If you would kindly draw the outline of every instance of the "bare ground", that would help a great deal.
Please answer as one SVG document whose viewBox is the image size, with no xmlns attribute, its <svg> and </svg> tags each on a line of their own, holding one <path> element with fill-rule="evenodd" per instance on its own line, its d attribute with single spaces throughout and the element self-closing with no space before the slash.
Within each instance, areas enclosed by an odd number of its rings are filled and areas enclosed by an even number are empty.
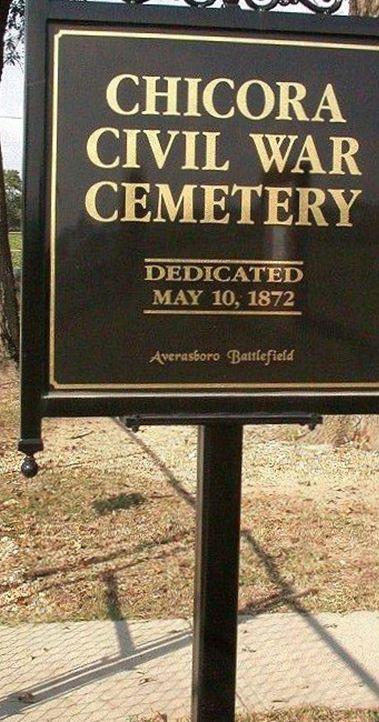
<svg viewBox="0 0 379 722">
<path fill-rule="evenodd" d="M 33 481 L 24 481 L 19 472 L 21 458 L 16 449 L 18 417 L 17 385 L 14 370 L 3 367 L 0 385 L 0 557 L 2 561 L 0 579 L 0 620 L 8 623 L 99 618 L 140 617 L 186 617 L 192 614 L 194 526 L 194 497 L 196 485 L 196 429 L 183 427 L 142 429 L 138 435 L 123 430 L 111 419 L 50 419 L 44 423 L 45 450 L 39 457 L 41 472 Z M 304 431 L 292 428 L 289 441 L 270 440 L 268 429 L 245 430 L 240 613 L 285 609 L 341 612 L 379 607 L 375 564 L 378 558 L 375 519 L 376 507 L 375 490 L 379 475 L 379 455 L 347 444 L 339 448 L 312 443 L 312 433 L 303 439 Z"/>
<path fill-rule="evenodd" d="M 317 709 L 313 708 L 311 709 L 294 709 L 286 711 L 277 711 L 270 713 L 265 713 L 240 716 L 236 717 L 236 722 L 378 722 L 379 718 L 379 712 L 373 711 L 358 710 L 354 711 L 343 710 Z M 167 722 L 167 715 L 159 713 L 149 718 L 139 718 L 131 719 L 131 722 Z M 188 722 L 190 721 L 182 718 L 177 722 Z"/>
</svg>

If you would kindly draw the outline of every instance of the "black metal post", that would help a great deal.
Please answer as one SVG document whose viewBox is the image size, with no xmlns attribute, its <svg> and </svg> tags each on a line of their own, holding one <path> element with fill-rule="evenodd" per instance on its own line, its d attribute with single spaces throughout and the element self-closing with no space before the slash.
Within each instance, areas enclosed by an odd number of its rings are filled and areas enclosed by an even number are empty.
<svg viewBox="0 0 379 722">
<path fill-rule="evenodd" d="M 215 424 L 199 427 L 198 458 L 197 534 L 196 558 L 192 697 L 192 722 L 234 722 L 235 708 L 239 556 L 240 534 L 242 441 L 243 429 L 242 424 Z"/>
</svg>

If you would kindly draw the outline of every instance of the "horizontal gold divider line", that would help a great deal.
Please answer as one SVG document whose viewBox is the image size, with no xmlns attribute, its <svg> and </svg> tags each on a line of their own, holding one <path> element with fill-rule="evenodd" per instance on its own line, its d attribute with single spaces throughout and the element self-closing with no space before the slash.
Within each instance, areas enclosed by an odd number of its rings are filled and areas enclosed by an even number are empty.
<svg viewBox="0 0 379 722">
<path fill-rule="evenodd" d="M 156 315 L 161 314 L 168 315 L 243 315 L 269 315 L 292 316 L 302 316 L 302 311 L 229 311 L 223 311 L 207 310 L 203 311 L 199 310 L 190 311 L 184 310 L 178 310 L 144 310 L 143 314 Z"/>
<path fill-rule="evenodd" d="M 278 393 L 283 389 L 290 389 L 294 388 L 301 389 L 329 389 L 331 393 L 335 388 L 379 388 L 379 382 L 359 382 L 355 383 L 349 382 L 322 382 L 286 383 L 277 382 L 267 383 L 263 382 L 259 383 L 195 383 L 180 384 L 170 383 L 161 383 L 103 384 L 99 383 L 89 384 L 84 383 L 80 384 L 63 384 L 54 380 L 51 384 L 54 388 L 61 389 L 98 389 L 102 388 L 107 389 L 152 389 L 156 388 L 165 389 L 226 389 L 230 388 L 241 389 L 275 389 L 279 387 Z"/>
<path fill-rule="evenodd" d="M 228 263 L 243 264 L 247 263 L 264 264 L 277 264 L 290 265 L 288 264 L 304 265 L 304 261 L 288 260 L 272 260 L 250 259 L 204 259 L 182 258 L 145 258 L 145 262 L 174 262 L 207 263 Z"/>
<path fill-rule="evenodd" d="M 58 38 L 71 35 L 81 36 L 126 37 L 144 37 L 148 39 L 157 39 L 178 40 L 200 42 L 213 42 L 220 43 L 231 42 L 236 44 L 269 45 L 322 48 L 379 51 L 379 46 L 348 43 L 341 43 L 317 41 L 307 41 L 302 39 L 296 40 L 289 40 L 258 38 L 251 38 L 235 36 L 234 31 L 229 31 L 229 35 L 192 35 L 189 33 L 183 34 L 167 32 L 163 33 L 151 32 L 139 32 L 106 30 L 61 30 L 56 35 Z"/>
</svg>

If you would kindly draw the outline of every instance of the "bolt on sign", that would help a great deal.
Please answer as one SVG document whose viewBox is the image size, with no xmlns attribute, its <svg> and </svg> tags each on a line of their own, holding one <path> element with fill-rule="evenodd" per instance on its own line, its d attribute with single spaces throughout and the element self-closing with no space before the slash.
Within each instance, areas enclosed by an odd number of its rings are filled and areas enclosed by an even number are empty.
<svg viewBox="0 0 379 722">
<path fill-rule="evenodd" d="M 247 13 L 199 13 L 192 9 L 144 8 L 46 2 L 30 9 L 28 43 L 23 353 L 24 438 L 38 438 L 35 420 L 44 415 L 131 413 L 190 414 L 214 412 L 297 409 L 323 412 L 376 410 L 379 389 L 378 266 L 378 198 L 379 194 L 377 128 L 378 86 L 378 37 L 376 21 L 285 15 L 265 17 Z"/>
</svg>

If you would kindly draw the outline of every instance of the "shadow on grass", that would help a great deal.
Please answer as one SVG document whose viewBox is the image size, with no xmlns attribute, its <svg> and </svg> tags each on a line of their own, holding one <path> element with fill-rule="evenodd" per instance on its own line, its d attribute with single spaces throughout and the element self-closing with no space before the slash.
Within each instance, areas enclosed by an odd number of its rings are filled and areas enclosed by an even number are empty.
<svg viewBox="0 0 379 722">
<path fill-rule="evenodd" d="M 114 622 L 120 653 L 105 659 L 100 659 L 61 675 L 49 678 L 43 682 L 28 688 L 27 693 L 34 705 L 38 705 L 121 672 L 138 668 L 141 663 L 161 658 L 191 644 L 192 634 L 184 630 L 170 634 L 170 638 L 160 637 L 138 647 L 134 645 L 126 620 L 121 620 L 121 611 L 118 592 L 117 578 L 114 570 L 100 575 L 105 585 L 108 612 L 110 617 Z M 333 652 L 337 660 L 341 661 L 367 688 L 379 695 L 379 688 L 375 679 L 301 603 L 298 598 L 297 590 L 283 578 L 274 560 L 267 551 L 260 546 L 249 530 L 242 530 L 242 537 L 263 564 L 268 576 L 278 589 L 278 595 L 248 606 L 246 610 L 249 614 L 256 615 L 273 609 L 279 604 L 286 604 L 288 608 L 302 616 L 306 623 Z M 165 475 L 167 480 L 179 496 L 195 509 L 195 497 L 183 487 L 171 470 L 153 450 L 141 439 L 125 429 L 128 435 Z M 14 694 L 0 699 L 0 719 L 7 719 L 9 714 L 21 714 L 25 706 L 14 696 L 22 693 L 22 689 Z M 87 559 L 86 566 L 99 563 L 108 557 Z M 49 569 L 48 574 L 54 574 L 57 570 Z M 117 554 L 107 556 L 115 559 Z M 122 496 L 140 496 L 131 494 Z"/>
<path fill-rule="evenodd" d="M 123 672 L 138 669 L 140 665 L 156 659 L 160 659 L 191 644 L 192 635 L 189 630 L 172 631 L 167 634 L 150 640 L 144 644 L 136 646 L 130 633 L 127 621 L 122 619 L 121 608 L 119 598 L 117 577 L 115 572 L 106 572 L 100 576 L 105 586 L 107 608 L 109 616 L 114 622 L 114 631 L 117 637 L 118 645 L 118 653 L 112 656 L 99 659 L 63 674 L 52 676 L 43 682 L 30 686 L 26 689 L 20 689 L 16 692 L 0 699 L 0 720 L 5 720 L 14 715 L 22 715 L 28 706 L 37 707 L 48 701 L 62 697 L 78 689 L 94 684 L 111 676 L 116 676 Z"/>
<path fill-rule="evenodd" d="M 105 515 L 118 510 L 126 510 L 140 505 L 145 502 L 145 497 L 138 493 L 122 493 L 116 496 L 113 496 L 103 500 L 97 500 L 93 503 L 93 507 L 99 516 Z"/>
<path fill-rule="evenodd" d="M 263 565 L 269 579 L 278 589 L 278 596 L 268 599 L 266 605 L 260 600 L 257 605 L 252 604 L 245 608 L 244 612 L 254 616 L 270 611 L 279 605 L 285 604 L 290 610 L 302 616 L 308 625 L 329 648 L 359 680 L 379 698 L 379 686 L 375 678 L 355 659 L 349 653 L 318 620 L 299 600 L 299 595 L 294 587 L 283 578 L 273 558 L 265 549 L 260 546 L 250 531 L 246 529 L 241 531 L 241 536 Z M 165 475 L 170 485 L 175 489 L 179 496 L 195 510 L 196 504 L 196 498 L 183 487 L 181 481 L 177 479 L 171 470 L 153 450 L 139 437 L 133 432 L 125 427 L 121 421 L 115 420 L 118 425 L 125 429 L 126 433 Z"/>
<path fill-rule="evenodd" d="M 22 588 L 24 585 L 34 581 L 52 577 L 59 574 L 67 574 L 83 570 L 92 572 L 90 579 L 95 579 L 103 577 L 103 571 L 96 571 L 96 567 L 103 564 L 119 561 L 124 557 L 131 556 L 145 552 L 148 553 L 153 549 L 157 547 L 165 547 L 173 542 L 178 542 L 178 532 L 175 532 L 172 536 L 168 536 L 163 539 L 157 540 L 153 540 L 131 547 L 108 553 L 110 554 L 89 557 L 71 564 L 65 564 L 53 567 L 36 568 L 32 571 L 26 571 L 21 581 L 9 582 L 0 585 L 0 594 L 6 593 L 14 589 Z M 44 586 L 40 591 L 45 592 L 55 588 L 60 588 L 64 585 L 72 585 L 89 579 L 88 574 L 84 574 L 73 579 L 68 579 L 60 580 Z M 113 571 L 117 572 L 137 566 L 148 559 L 144 557 L 118 566 Z M 184 532 L 180 537 L 184 539 L 188 536 L 188 532 Z M 31 598 L 35 592 L 33 590 L 28 597 L 23 597 L 26 599 Z M 0 608 L 7 608 L 9 604 L 0 604 Z M 161 554 L 165 553 L 163 549 Z M 174 549 L 172 553 L 176 553 Z"/>
</svg>

